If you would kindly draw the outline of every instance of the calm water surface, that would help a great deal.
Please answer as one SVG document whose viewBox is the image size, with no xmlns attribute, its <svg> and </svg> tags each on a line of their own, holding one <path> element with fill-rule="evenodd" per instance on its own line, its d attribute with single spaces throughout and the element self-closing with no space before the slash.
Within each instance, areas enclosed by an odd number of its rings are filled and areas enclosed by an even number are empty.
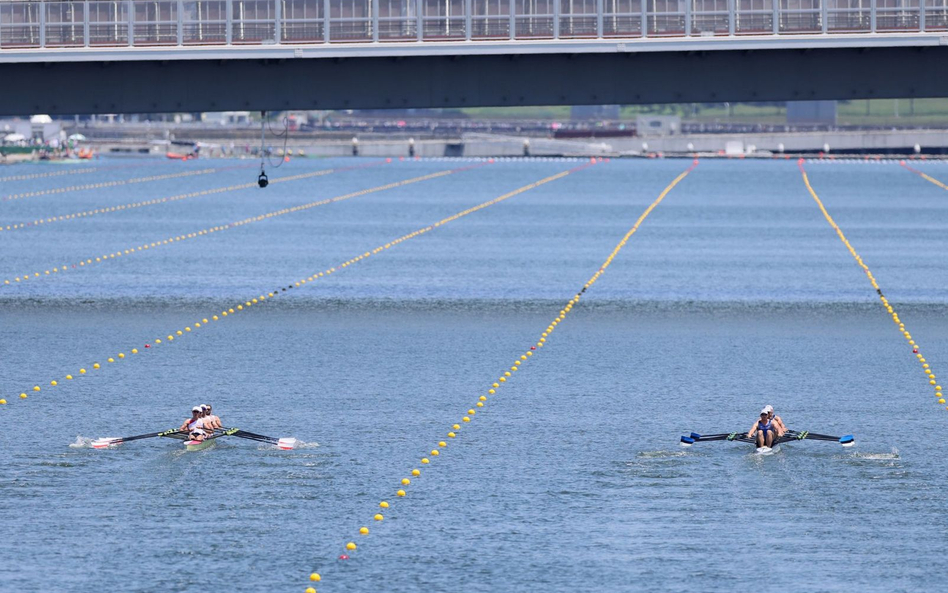
<svg viewBox="0 0 948 593">
<path fill-rule="evenodd" d="M 0 233 L 0 395 L 11 402 L 0 409 L 0 532 L 5 540 L 0 591 L 185 591 L 200 586 L 247 592 L 304 590 L 312 569 L 324 574 L 319 591 L 707 591 L 758 588 L 763 579 L 782 587 L 816 591 L 911 591 L 929 587 L 946 572 L 946 454 L 938 436 L 948 418 L 872 288 L 810 198 L 794 162 L 703 162 L 657 208 L 594 287 L 533 357 L 428 467 L 418 462 L 540 334 L 658 193 L 690 163 L 683 161 L 617 161 L 592 166 L 419 236 L 331 275 L 167 343 L 166 335 L 247 300 L 292 283 L 481 202 L 581 164 L 567 161 L 500 162 L 72 269 L 80 261 L 302 204 L 474 163 L 459 161 L 294 160 L 271 177 L 374 164 L 260 189 L 232 191 Z M 809 163 L 811 182 L 899 312 L 937 374 L 948 373 L 948 193 L 895 164 Z M 7 224 L 245 183 L 256 175 L 236 161 L 102 161 L 96 173 L 1 182 L 0 196 L 208 168 L 208 174 L 0 201 L 0 223 Z M 227 424 L 306 443 L 291 453 L 226 438 L 202 453 L 183 453 L 175 442 L 145 440 L 103 452 L 88 447 L 89 438 L 159 431 L 180 423 L 195 403 L 211 402 Z M 855 450 L 817 441 L 791 445 L 766 458 L 730 442 L 680 449 L 681 433 L 746 430 L 767 402 L 795 429 L 857 436 Z M 56 164 L 0 168 L 0 177 L 57 171 Z M 403 500 L 394 496 L 400 479 L 423 467 Z M 948 165 L 923 164 L 926 173 L 948 181 Z M 45 277 L 6 286 L 1 281 L 39 271 Z M 382 524 L 372 521 L 382 499 L 393 502 Z M 349 540 L 360 544 L 350 561 L 336 560 Z M 15 396 L 40 384 L 25 402 Z"/>
</svg>

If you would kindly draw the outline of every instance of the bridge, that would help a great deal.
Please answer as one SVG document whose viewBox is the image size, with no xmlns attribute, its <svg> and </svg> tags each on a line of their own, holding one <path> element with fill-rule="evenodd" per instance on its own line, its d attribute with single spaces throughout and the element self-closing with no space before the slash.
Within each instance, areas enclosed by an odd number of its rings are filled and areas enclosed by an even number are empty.
<svg viewBox="0 0 948 593">
<path fill-rule="evenodd" d="M 19 1 L 0 0 L 0 78 L 5 82 L 0 101 L 0 114 L 191 111 L 251 109 L 317 109 L 792 100 L 948 96 L 948 78 L 942 74 L 948 59 L 948 0 L 127 0 Z"/>
</svg>

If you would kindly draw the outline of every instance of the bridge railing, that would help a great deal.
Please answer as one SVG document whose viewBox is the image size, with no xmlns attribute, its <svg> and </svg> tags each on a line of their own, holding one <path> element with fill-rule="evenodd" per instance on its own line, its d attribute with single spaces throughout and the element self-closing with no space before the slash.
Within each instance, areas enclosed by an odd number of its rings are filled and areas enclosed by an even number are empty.
<svg viewBox="0 0 948 593">
<path fill-rule="evenodd" d="M 0 49 L 117 46 L 167 46 L 418 42 L 439 41 L 730 36 L 948 31 L 948 0 L 110 0 L 0 0 Z"/>
</svg>

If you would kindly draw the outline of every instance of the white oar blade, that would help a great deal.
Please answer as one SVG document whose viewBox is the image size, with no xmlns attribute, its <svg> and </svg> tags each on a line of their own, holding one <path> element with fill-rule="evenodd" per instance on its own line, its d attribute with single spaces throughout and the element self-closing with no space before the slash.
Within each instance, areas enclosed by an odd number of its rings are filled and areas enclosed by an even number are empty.
<svg viewBox="0 0 948 593">
<path fill-rule="evenodd" d="M 285 438 L 279 438 L 277 445 L 281 450 L 293 450 L 297 443 L 297 438 L 287 437 Z"/>
<path fill-rule="evenodd" d="M 118 437 L 113 437 L 111 438 L 102 438 L 94 440 L 91 444 L 93 448 L 98 449 L 102 449 L 107 448 L 113 445 L 117 444 Z"/>
</svg>

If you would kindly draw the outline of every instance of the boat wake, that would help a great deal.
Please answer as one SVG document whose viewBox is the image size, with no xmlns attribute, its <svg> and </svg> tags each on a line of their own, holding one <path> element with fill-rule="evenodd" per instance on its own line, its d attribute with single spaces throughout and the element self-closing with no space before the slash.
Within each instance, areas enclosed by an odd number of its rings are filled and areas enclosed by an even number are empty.
<svg viewBox="0 0 948 593">
<path fill-rule="evenodd" d="M 82 436 L 77 434 L 76 440 L 72 443 L 68 444 L 70 448 L 92 448 L 92 442 L 97 439 Z"/>
<path fill-rule="evenodd" d="M 852 459 L 867 460 L 890 460 L 901 459 L 897 448 L 893 447 L 890 453 L 862 453 L 860 452 L 854 453 L 850 456 Z"/>
<path fill-rule="evenodd" d="M 671 451 L 667 450 L 660 450 L 658 451 L 645 451 L 637 453 L 637 457 L 641 459 L 654 459 L 671 458 L 684 457 L 688 455 L 688 452 L 680 450 Z"/>
</svg>

